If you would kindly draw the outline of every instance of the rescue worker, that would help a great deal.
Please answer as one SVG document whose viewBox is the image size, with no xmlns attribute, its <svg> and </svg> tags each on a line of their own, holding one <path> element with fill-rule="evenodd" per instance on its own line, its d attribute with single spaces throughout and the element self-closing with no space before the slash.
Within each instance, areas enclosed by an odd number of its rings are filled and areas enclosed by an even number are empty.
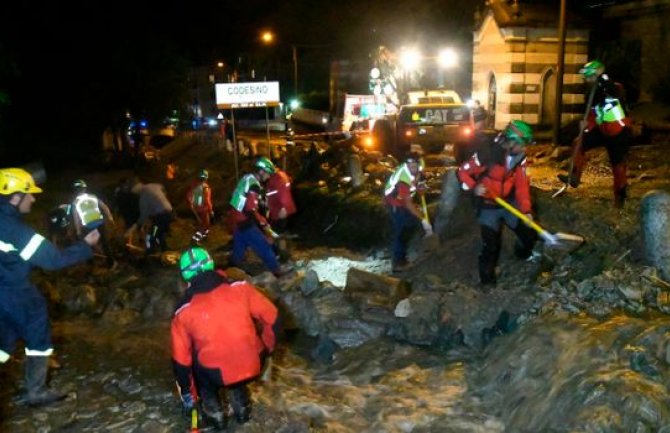
<svg viewBox="0 0 670 433">
<path fill-rule="evenodd" d="M 254 164 L 255 171 L 244 176 L 240 179 L 233 193 L 230 203 L 231 207 L 231 217 L 233 224 L 233 249 L 231 260 L 232 266 L 238 266 L 243 262 L 247 248 L 251 248 L 262 261 L 267 269 L 278 277 L 286 273 L 288 269 L 281 267 L 277 259 L 272 246 L 273 240 L 277 235 L 272 229 L 266 218 L 259 213 L 259 203 L 262 193 L 261 183 L 267 182 L 274 169 L 274 165 L 266 158 L 258 158 Z"/>
<path fill-rule="evenodd" d="M 219 396 L 219 389 L 226 388 L 237 422 L 243 424 L 250 420 L 251 402 L 247 384 L 261 373 L 262 358 L 271 354 L 275 347 L 275 331 L 278 315 L 277 308 L 249 282 L 229 280 L 223 271 L 215 271 L 215 264 L 207 251 L 199 247 L 193 247 L 182 253 L 179 264 L 181 275 L 187 286 L 185 294 L 173 317 L 171 329 L 173 368 L 182 402 L 183 414 L 189 417 L 197 399 L 190 386 L 193 382 L 202 403 L 202 412 L 207 423 L 220 430 L 225 429 L 226 421 Z"/>
<path fill-rule="evenodd" d="M 577 187 L 580 183 L 584 167 L 587 161 L 586 152 L 592 149 L 603 146 L 606 148 L 613 175 L 613 183 L 614 205 L 618 208 L 623 207 L 626 198 L 627 178 L 626 156 L 632 143 L 632 133 L 630 129 L 630 118 L 626 115 L 623 86 L 611 80 L 608 75 L 604 73 L 605 67 L 600 61 L 594 60 L 587 63 L 579 71 L 591 86 L 587 104 L 586 124 L 580 124 L 582 132 L 573 143 L 571 169 L 570 173 L 558 175 L 561 181 L 573 187 Z"/>
<path fill-rule="evenodd" d="M 7 363 L 19 338 L 25 343 L 25 392 L 20 400 L 24 403 L 33 406 L 47 405 L 66 397 L 66 395 L 47 386 L 48 361 L 53 349 L 46 301 L 40 290 L 28 280 L 31 269 L 37 267 L 46 270 L 57 270 L 92 258 L 92 246 L 97 243 L 100 235 L 97 230 L 90 231 L 83 239 L 68 247 L 60 250 L 22 221 L 21 216 L 30 212 L 35 199 L 34 195 L 42 192 L 29 172 L 18 168 L 0 169 L 0 363 Z"/>
<path fill-rule="evenodd" d="M 138 182 L 131 188 L 131 192 L 138 195 L 140 215 L 136 222 L 127 230 L 125 235 L 126 239 L 131 239 L 138 228 L 143 228 L 146 222 L 150 222 L 149 228 L 145 235 L 146 243 L 146 251 L 148 255 L 158 247 L 162 253 L 168 250 L 167 237 L 173 217 L 172 211 L 173 209 L 164 189 L 163 185 L 156 183 L 145 184 Z"/>
<path fill-rule="evenodd" d="M 286 172 L 275 166 L 266 158 L 262 158 L 265 159 L 268 166 L 272 166 L 272 171 L 265 185 L 265 195 L 269 221 L 272 227 L 281 233 L 286 229 L 288 222 L 288 218 L 297 211 L 291 190 L 291 180 Z"/>
<path fill-rule="evenodd" d="M 458 176 L 464 190 L 471 190 L 479 199 L 477 217 L 481 229 L 482 245 L 479 257 L 479 277 L 482 285 L 496 284 L 495 269 L 499 258 L 502 236 L 502 224 L 506 225 L 515 232 L 517 239 L 514 252 L 520 259 L 527 259 L 531 254 L 538 234 L 515 216 L 496 203 L 495 198 L 499 197 L 513 205 L 521 212 L 532 218 L 530 187 L 526 172 L 527 164 L 524 148 L 533 141 L 532 129 L 527 123 L 513 119 L 501 133 L 491 140 L 489 155 L 477 153 L 459 167 Z"/>
<path fill-rule="evenodd" d="M 420 170 L 420 156 L 413 153 L 400 165 L 396 169 L 386 182 L 384 191 L 385 201 L 390 213 L 393 228 L 392 241 L 392 272 L 399 272 L 405 270 L 409 264 L 407 258 L 407 252 L 410 234 L 417 225 L 421 224 L 426 234 L 432 234 L 432 227 L 428 219 L 412 201 L 417 189 L 417 180 Z"/>
<path fill-rule="evenodd" d="M 81 239 L 90 231 L 94 229 L 98 230 L 100 234 L 100 244 L 106 257 L 106 263 L 109 268 L 113 268 L 116 264 L 109 239 L 108 227 L 114 228 L 115 223 L 112 213 L 107 205 L 95 195 L 89 193 L 87 183 L 82 179 L 76 179 L 71 186 L 73 197 L 70 207 L 70 212 L 74 229 L 77 239 Z"/>
<path fill-rule="evenodd" d="M 213 218 L 214 212 L 211 195 L 211 188 L 208 182 L 208 171 L 203 169 L 198 172 L 198 178 L 190 187 L 187 192 L 187 200 L 192 211 L 195 216 L 198 223 L 198 227 L 192 238 L 194 242 L 198 243 L 204 240 L 208 237 L 211 223 L 211 218 Z"/>
</svg>

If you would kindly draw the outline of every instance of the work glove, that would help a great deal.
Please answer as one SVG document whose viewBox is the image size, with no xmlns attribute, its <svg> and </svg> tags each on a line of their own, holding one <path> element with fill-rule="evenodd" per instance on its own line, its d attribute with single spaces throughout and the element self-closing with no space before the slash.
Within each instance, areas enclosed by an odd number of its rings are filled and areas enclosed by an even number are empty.
<svg viewBox="0 0 670 433">
<path fill-rule="evenodd" d="M 184 393 L 181 395 L 182 407 L 182 414 L 186 419 L 190 420 L 192 415 L 192 411 L 195 407 L 195 401 L 191 393 Z"/>
<path fill-rule="evenodd" d="M 425 236 L 429 236 L 433 234 L 433 231 L 432 226 L 429 221 L 425 220 L 422 220 L 422 226 L 425 233 Z"/>
</svg>

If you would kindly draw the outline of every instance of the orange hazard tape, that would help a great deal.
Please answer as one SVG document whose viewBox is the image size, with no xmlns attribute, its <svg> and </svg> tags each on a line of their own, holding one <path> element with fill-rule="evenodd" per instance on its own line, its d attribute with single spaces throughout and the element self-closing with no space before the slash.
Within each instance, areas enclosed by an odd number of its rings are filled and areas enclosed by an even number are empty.
<svg viewBox="0 0 670 433">
<path fill-rule="evenodd" d="M 368 131 L 337 131 L 335 132 L 323 132 L 306 134 L 294 135 L 292 139 L 300 139 L 314 137 L 319 137 L 333 135 L 341 135 L 347 133 L 354 135 L 367 135 L 371 133 Z"/>
</svg>

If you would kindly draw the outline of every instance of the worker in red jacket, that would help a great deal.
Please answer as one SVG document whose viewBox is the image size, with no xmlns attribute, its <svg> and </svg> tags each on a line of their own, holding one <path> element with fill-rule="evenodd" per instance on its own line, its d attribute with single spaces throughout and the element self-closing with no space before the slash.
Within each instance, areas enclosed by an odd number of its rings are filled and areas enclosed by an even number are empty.
<svg viewBox="0 0 670 433">
<path fill-rule="evenodd" d="M 211 218 L 214 212 L 211 195 L 211 188 L 208 182 L 208 171 L 203 169 L 198 173 L 198 178 L 190 187 L 187 192 L 187 200 L 192 211 L 196 218 L 198 223 L 198 227 L 192 238 L 197 243 L 205 240 L 208 236 L 211 223 Z"/>
<path fill-rule="evenodd" d="M 525 146 L 533 141 L 532 129 L 527 123 L 514 119 L 490 144 L 489 149 L 481 149 L 459 167 L 458 174 L 464 190 L 472 190 L 478 199 L 477 211 L 479 223 L 481 227 L 482 245 L 479 257 L 479 270 L 480 280 L 483 285 L 496 284 L 495 270 L 501 249 L 502 225 L 505 224 L 515 232 L 517 239 L 515 250 L 517 257 L 525 259 L 531 256 L 538 235 L 518 218 L 502 207 L 494 199 L 499 198 L 508 201 L 520 211 L 532 219 L 532 213 L 530 186 L 526 171 L 527 164 L 524 150 Z"/>
<path fill-rule="evenodd" d="M 296 213 L 296 209 L 291 190 L 291 180 L 286 172 L 273 165 L 273 170 L 265 186 L 265 192 L 267 203 L 269 222 L 274 229 L 280 232 L 284 231 L 287 225 L 288 217 Z"/>
<path fill-rule="evenodd" d="M 190 388 L 193 382 L 202 401 L 202 412 L 206 421 L 218 430 L 225 429 L 226 422 L 219 394 L 220 388 L 225 388 L 228 392 L 237 422 L 241 424 L 250 419 L 251 403 L 247 383 L 261 374 L 262 357 L 272 353 L 275 346 L 275 326 L 278 315 L 277 308 L 251 284 L 245 281 L 231 281 L 223 272 L 214 270 L 214 263 L 207 251 L 199 247 L 192 247 L 184 252 L 180 259 L 181 276 L 187 284 L 185 296 L 174 315 L 171 327 L 173 365 L 185 415 L 190 415 L 196 400 Z"/>
</svg>

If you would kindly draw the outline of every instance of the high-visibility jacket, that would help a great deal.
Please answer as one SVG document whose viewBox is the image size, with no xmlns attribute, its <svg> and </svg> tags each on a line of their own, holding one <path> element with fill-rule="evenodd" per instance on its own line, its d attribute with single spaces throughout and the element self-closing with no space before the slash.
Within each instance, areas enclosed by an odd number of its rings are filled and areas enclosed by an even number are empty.
<svg viewBox="0 0 670 433">
<path fill-rule="evenodd" d="M 262 189 L 258 179 L 252 174 L 247 174 L 240 179 L 233 193 L 230 202 L 231 208 L 231 218 L 235 227 L 239 227 L 241 224 L 258 222 L 261 226 L 268 223 L 258 212 L 259 199 Z"/>
<path fill-rule="evenodd" d="M 267 182 L 266 189 L 267 206 L 268 208 L 270 220 L 279 220 L 279 212 L 283 207 L 286 211 L 288 217 L 296 212 L 296 208 L 291 191 L 291 181 L 289 177 L 284 171 L 277 169 L 275 173 L 271 175 Z"/>
<path fill-rule="evenodd" d="M 625 103 L 625 90 L 621 84 L 611 80 L 607 74 L 601 74 L 594 83 L 595 91 L 591 109 L 587 118 L 586 133 L 597 128 L 603 134 L 611 137 L 619 135 L 625 127 L 631 125 L 631 120 L 627 115 L 624 107 Z"/>
<path fill-rule="evenodd" d="M 496 196 L 509 201 L 512 196 L 518 208 L 521 212 L 526 214 L 531 212 L 530 184 L 526 173 L 527 165 L 525 155 L 521 154 L 515 155 L 505 155 L 503 161 L 494 161 L 487 163 L 480 160 L 476 152 L 470 159 L 462 164 L 458 170 L 458 176 L 464 190 L 473 190 L 479 182 L 486 188 L 487 193 L 483 204 L 491 206 L 497 206 L 494 201 Z"/>
<path fill-rule="evenodd" d="M 387 181 L 384 188 L 385 202 L 394 206 L 404 206 L 407 196 L 413 196 L 416 191 L 416 177 L 410 171 L 407 163 L 403 163 L 397 168 Z"/>
<path fill-rule="evenodd" d="M 193 362 L 192 356 L 196 357 L 199 364 L 209 369 L 219 369 L 224 384 L 228 385 L 247 380 L 259 375 L 261 367 L 260 355 L 264 351 L 271 353 L 275 346 L 275 336 L 273 328 L 278 316 L 277 308 L 251 284 L 245 281 L 224 282 L 217 286 L 194 293 L 190 300 L 179 308 L 175 313 L 171 328 L 173 361 L 182 366 L 191 367 Z M 260 336 L 257 330 L 257 324 L 260 329 Z"/>
<path fill-rule="evenodd" d="M 190 206 L 197 211 L 210 212 L 213 210 L 213 206 L 211 196 L 211 188 L 207 182 L 198 180 L 192 184 L 187 193 L 187 200 Z"/>
</svg>

